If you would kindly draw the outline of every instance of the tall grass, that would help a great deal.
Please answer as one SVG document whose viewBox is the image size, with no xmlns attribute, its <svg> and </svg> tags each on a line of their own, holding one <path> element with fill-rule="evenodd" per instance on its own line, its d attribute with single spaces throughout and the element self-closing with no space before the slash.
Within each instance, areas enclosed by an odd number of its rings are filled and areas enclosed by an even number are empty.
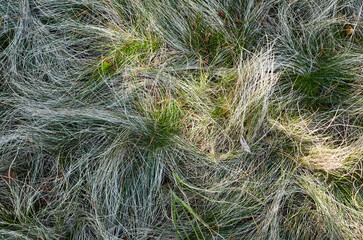
<svg viewBox="0 0 363 240">
<path fill-rule="evenodd" d="M 362 161 L 363 151 L 362 2 L 355 0 L 276 0 L 272 1 L 228 0 L 164 0 L 158 1 L 120 0 L 0 0 L 0 239 L 360 239 L 363 234 Z"/>
</svg>

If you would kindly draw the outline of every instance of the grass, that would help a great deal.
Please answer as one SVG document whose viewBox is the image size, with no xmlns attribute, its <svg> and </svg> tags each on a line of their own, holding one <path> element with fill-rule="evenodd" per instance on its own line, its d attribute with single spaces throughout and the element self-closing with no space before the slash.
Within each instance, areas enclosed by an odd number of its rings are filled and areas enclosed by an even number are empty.
<svg viewBox="0 0 363 240">
<path fill-rule="evenodd" d="M 304 239 L 360 239 L 363 234 L 362 163 L 363 150 L 362 3 L 356 0 L 294 0 L 259 1 L 237 0 L 148 1 L 114 0 L 32 0 L 12 1 L 0 0 L 0 239 Z"/>
</svg>

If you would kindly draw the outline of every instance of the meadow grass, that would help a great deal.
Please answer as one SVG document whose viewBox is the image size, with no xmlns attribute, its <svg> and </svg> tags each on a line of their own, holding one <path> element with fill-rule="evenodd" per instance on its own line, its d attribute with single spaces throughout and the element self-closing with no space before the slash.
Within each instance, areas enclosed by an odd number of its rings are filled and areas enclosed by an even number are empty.
<svg viewBox="0 0 363 240">
<path fill-rule="evenodd" d="M 247 239 L 360 239 L 363 235 L 363 150 L 362 1 L 356 0 L 255 0 L 30 0 L 0 1 L 0 239 Z"/>
</svg>

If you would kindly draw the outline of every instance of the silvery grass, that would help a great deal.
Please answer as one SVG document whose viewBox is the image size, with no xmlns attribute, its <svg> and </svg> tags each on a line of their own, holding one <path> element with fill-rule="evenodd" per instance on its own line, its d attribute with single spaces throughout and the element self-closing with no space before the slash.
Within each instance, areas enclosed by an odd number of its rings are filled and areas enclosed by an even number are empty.
<svg viewBox="0 0 363 240">
<path fill-rule="evenodd" d="M 0 234 L 3 239 L 358 239 L 363 235 L 362 162 L 363 149 L 362 126 L 362 1 L 314 0 L 238 1 L 164 0 L 160 1 L 70 0 L 52 1 L 38 0 L 0 1 L 0 127 L 0 172 Z"/>
</svg>

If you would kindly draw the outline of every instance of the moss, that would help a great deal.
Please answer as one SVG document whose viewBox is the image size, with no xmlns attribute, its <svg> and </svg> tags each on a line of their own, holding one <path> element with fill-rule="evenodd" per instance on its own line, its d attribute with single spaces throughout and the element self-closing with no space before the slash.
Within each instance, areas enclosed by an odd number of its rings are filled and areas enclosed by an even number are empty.
<svg viewBox="0 0 363 240">
<path fill-rule="evenodd" d="M 100 59 L 96 64 L 98 66 L 94 73 L 95 76 L 106 75 L 108 76 L 113 74 L 126 65 L 131 64 L 145 65 L 150 56 L 158 50 L 161 46 L 161 40 L 157 38 L 145 38 L 147 39 L 133 40 L 127 41 L 118 48 L 108 55 Z"/>
<path fill-rule="evenodd" d="M 104 80 L 105 77 L 111 77 L 128 65 L 135 65 L 139 67 L 143 67 L 147 65 L 150 57 L 160 49 L 162 43 L 159 38 L 150 37 L 143 39 L 126 41 L 121 46 L 105 56 L 103 56 L 88 67 L 90 70 L 90 74 L 86 75 L 82 80 L 83 81 L 78 87 L 78 93 L 75 98 L 90 99 L 98 99 L 100 95 L 108 93 L 108 86 Z"/>
<path fill-rule="evenodd" d="M 121 65 L 125 63 L 129 63 L 130 62 L 136 58 L 138 61 L 142 61 L 146 59 L 149 55 L 150 53 L 154 53 L 155 52 L 159 49 L 161 45 L 161 41 L 158 39 L 147 39 L 143 40 L 134 40 L 127 42 L 118 50 L 116 50 L 115 55 L 115 64 L 117 65 Z"/>
</svg>

